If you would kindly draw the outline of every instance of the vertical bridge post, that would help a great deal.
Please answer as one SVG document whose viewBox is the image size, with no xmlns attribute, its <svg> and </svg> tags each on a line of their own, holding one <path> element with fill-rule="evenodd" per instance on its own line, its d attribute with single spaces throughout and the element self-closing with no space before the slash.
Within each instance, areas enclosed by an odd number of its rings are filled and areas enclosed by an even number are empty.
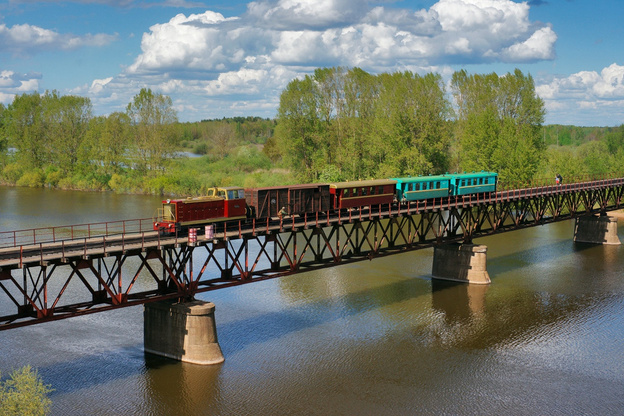
<svg viewBox="0 0 624 416">
<path fill-rule="evenodd" d="M 144 304 L 144 348 L 145 352 L 151 353 L 186 362 L 205 365 L 222 363 L 225 359 L 218 343 L 214 313 L 215 307 L 213 303 L 195 300 L 189 302 L 177 303 L 170 301 L 161 301 Z"/>
<path fill-rule="evenodd" d="M 467 244 L 454 243 L 454 244 L 439 245 L 434 247 L 434 253 L 432 271 L 433 278 L 437 279 L 455 281 L 477 284 L 488 284 L 492 282 L 486 269 L 486 260 L 487 246 L 483 245 Z"/>
<path fill-rule="evenodd" d="M 619 245 L 621 242 L 617 234 L 617 218 L 604 215 L 599 216 L 581 216 L 576 218 L 574 234 L 574 242 L 588 243 L 610 245 Z"/>
</svg>

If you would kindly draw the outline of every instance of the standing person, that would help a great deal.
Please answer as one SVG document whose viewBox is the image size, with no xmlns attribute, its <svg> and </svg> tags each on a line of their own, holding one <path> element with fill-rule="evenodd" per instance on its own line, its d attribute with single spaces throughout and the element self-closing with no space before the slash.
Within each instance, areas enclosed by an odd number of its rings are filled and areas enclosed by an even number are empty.
<svg viewBox="0 0 624 416">
<path fill-rule="evenodd" d="M 560 175 L 558 174 L 556 174 L 556 185 L 559 185 L 560 183 Z"/>
<path fill-rule="evenodd" d="M 282 207 L 280 211 L 278 212 L 278 216 L 280 219 L 280 220 L 285 216 L 287 215 L 287 211 L 285 207 Z"/>
<path fill-rule="evenodd" d="M 562 176 L 559 174 L 557 174 L 557 184 L 560 185 L 562 184 Z"/>
</svg>

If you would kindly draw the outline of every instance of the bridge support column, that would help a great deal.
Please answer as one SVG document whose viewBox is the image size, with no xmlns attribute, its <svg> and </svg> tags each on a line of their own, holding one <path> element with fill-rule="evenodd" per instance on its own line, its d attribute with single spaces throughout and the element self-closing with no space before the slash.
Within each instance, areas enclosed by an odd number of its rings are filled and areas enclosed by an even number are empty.
<svg viewBox="0 0 624 416">
<path fill-rule="evenodd" d="M 432 271 L 433 278 L 437 279 L 455 281 L 477 284 L 487 284 L 491 283 L 486 267 L 486 260 L 487 246 L 483 245 L 465 244 L 450 244 L 446 245 L 435 246 Z"/>
<path fill-rule="evenodd" d="M 621 244 L 617 234 L 617 217 L 601 216 L 582 216 L 576 218 L 574 237 L 574 241 L 578 242 L 609 245 L 617 245 Z"/>
<path fill-rule="evenodd" d="M 175 303 L 168 300 L 144 304 L 144 351 L 189 363 L 208 365 L 224 362 L 224 357 L 218 343 L 214 314 L 215 306 L 212 302 L 196 301 L 181 303 Z"/>
</svg>

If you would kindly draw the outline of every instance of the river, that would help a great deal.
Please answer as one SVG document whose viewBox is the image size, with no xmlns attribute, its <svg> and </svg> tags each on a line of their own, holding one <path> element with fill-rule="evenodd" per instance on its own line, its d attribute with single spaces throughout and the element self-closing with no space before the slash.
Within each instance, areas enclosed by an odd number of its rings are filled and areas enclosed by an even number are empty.
<svg viewBox="0 0 624 416">
<path fill-rule="evenodd" d="M 493 283 L 487 286 L 442 283 L 430 280 L 432 251 L 428 249 L 205 293 L 198 297 L 214 303 L 219 341 L 226 361 L 213 367 L 187 364 L 143 354 L 143 307 L 134 307 L 0 332 L 0 370 L 5 378 L 12 369 L 28 364 L 36 368 L 44 381 L 52 386 L 52 415 L 503 415 L 616 415 L 624 412 L 624 246 L 591 246 L 572 243 L 573 223 L 569 221 L 475 240 L 488 246 L 488 270 Z M 152 216 L 158 205 L 157 197 L 0 187 L 0 231 Z M 624 241 L 624 224 L 620 224 L 620 238 Z"/>
</svg>

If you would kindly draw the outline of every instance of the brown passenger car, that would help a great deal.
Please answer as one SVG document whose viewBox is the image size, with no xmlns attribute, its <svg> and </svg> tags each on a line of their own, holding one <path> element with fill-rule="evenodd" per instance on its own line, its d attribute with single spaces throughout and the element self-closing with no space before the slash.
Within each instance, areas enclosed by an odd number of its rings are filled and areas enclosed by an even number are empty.
<svg viewBox="0 0 624 416">
<path fill-rule="evenodd" d="M 330 184 L 331 202 L 332 209 L 360 208 L 360 207 L 392 204 L 395 196 L 396 180 L 383 179 L 373 180 L 355 181 L 335 183 Z"/>
</svg>

